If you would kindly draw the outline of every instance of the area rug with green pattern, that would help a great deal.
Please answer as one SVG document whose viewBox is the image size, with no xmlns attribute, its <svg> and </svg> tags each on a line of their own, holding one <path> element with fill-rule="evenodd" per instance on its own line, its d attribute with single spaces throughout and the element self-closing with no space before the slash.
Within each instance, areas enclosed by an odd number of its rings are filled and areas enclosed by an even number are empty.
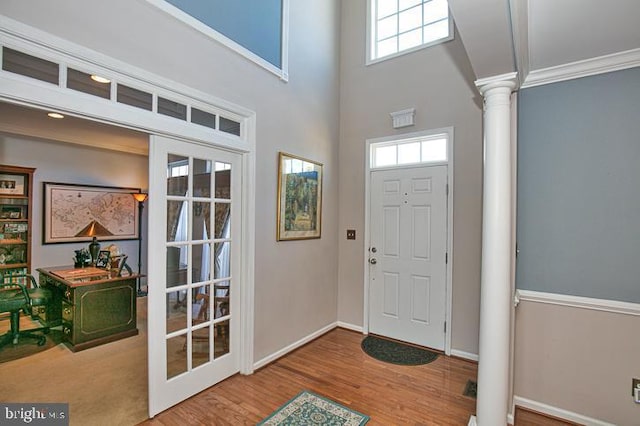
<svg viewBox="0 0 640 426">
<path fill-rule="evenodd" d="M 358 426 L 367 424 L 369 417 L 341 405 L 324 397 L 320 396 L 309 391 L 302 391 L 296 396 L 258 424 L 268 426 L 284 425 L 288 426 L 309 425 L 348 426 Z"/>
<path fill-rule="evenodd" d="M 376 359 L 385 362 L 401 365 L 418 365 L 430 363 L 438 358 L 438 353 L 430 351 L 426 349 L 403 343 L 370 335 L 363 339 L 361 346 L 364 352 Z"/>
</svg>

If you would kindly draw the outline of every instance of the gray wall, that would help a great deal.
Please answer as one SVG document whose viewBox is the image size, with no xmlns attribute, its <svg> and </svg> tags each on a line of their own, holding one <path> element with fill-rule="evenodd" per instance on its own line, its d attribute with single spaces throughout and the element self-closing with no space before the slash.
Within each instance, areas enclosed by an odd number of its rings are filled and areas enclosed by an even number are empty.
<svg viewBox="0 0 640 426">
<path fill-rule="evenodd" d="M 74 250 L 87 247 L 88 243 L 42 244 L 43 202 L 43 182 L 54 182 L 109 186 L 130 187 L 148 189 L 148 157 L 46 140 L 0 133 L 0 157 L 1 163 L 36 168 L 32 196 L 32 273 L 36 274 L 36 269 L 41 267 L 73 264 Z M 136 271 L 138 262 L 138 240 L 123 240 L 119 241 L 100 242 L 104 247 L 113 243 L 129 256 L 127 263 Z M 143 254 L 142 271 L 146 272 L 146 242 L 143 242 Z M 145 212 L 142 227 L 143 236 L 147 234 Z"/>
<path fill-rule="evenodd" d="M 259 360 L 335 321 L 337 316 L 337 229 L 339 105 L 339 2 L 335 0 L 298 0 L 291 2 L 289 82 L 284 83 L 271 73 L 180 23 L 146 2 L 129 0 L 66 2 L 2 0 L 0 13 L 115 58 L 255 111 L 257 119 L 256 213 L 255 316 L 255 360 Z M 322 238 L 318 240 L 275 242 L 277 167 L 277 151 L 284 151 L 324 163 Z"/>
<path fill-rule="evenodd" d="M 454 201 L 453 305 L 452 348 L 476 355 L 478 350 L 481 232 L 482 175 L 482 114 L 479 97 L 473 83 L 474 75 L 459 36 L 453 41 L 365 67 L 366 0 L 342 1 L 342 27 L 340 129 L 339 259 L 339 320 L 357 326 L 363 325 L 364 269 L 364 255 L 363 240 L 365 213 L 365 143 L 366 139 L 452 126 L 455 132 L 454 151 Z M 416 126 L 396 130 L 392 128 L 389 112 L 416 107 Z M 358 238 L 354 241 L 346 240 L 346 229 L 356 229 Z"/>
<path fill-rule="evenodd" d="M 282 68 L 281 57 L 282 31 L 282 0 L 236 0 L 232 1 L 220 0 L 193 1 L 189 0 L 167 0 L 168 2 L 261 57 L 276 66 Z"/>
<path fill-rule="evenodd" d="M 518 140 L 518 220 L 517 239 L 520 252 L 517 261 L 517 287 L 521 289 L 640 303 L 640 166 L 640 68 L 622 71 L 522 90 L 519 95 Z"/>
</svg>

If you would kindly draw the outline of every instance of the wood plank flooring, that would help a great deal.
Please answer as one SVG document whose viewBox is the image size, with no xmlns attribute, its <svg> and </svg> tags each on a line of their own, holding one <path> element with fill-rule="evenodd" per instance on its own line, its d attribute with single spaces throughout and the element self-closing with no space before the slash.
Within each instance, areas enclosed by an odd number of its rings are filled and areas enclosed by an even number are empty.
<svg viewBox="0 0 640 426">
<path fill-rule="evenodd" d="M 518 426 L 581 426 L 580 424 L 560 419 L 530 410 L 518 407 L 516 407 L 515 416 L 515 424 Z"/>
<path fill-rule="evenodd" d="M 342 329 L 336 329 L 249 376 L 236 375 L 143 423 L 145 425 L 254 425 L 304 389 L 317 393 L 371 417 L 369 425 L 466 425 L 470 417 L 475 411 L 475 399 L 462 395 L 468 379 L 476 380 L 477 364 L 463 360 L 442 356 L 432 363 L 420 366 L 399 366 L 380 362 L 364 354 L 360 348 L 361 334 Z"/>
</svg>

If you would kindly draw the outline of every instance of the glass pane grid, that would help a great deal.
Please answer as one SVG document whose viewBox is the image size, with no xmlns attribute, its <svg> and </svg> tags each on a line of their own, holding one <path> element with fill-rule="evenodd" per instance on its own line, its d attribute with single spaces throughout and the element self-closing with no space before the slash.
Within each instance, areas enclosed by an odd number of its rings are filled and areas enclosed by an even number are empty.
<svg viewBox="0 0 640 426">
<path fill-rule="evenodd" d="M 448 4 L 446 0 L 375 0 L 376 12 L 374 22 L 374 28 L 373 59 L 378 59 L 398 53 L 411 50 L 423 46 L 434 44 L 438 41 L 449 37 L 449 21 Z"/>
<path fill-rule="evenodd" d="M 445 162 L 449 159 L 447 150 L 448 140 L 446 137 L 431 137 L 424 139 L 417 139 L 392 143 L 383 143 L 372 146 L 371 164 L 371 168 L 391 167 L 412 164 L 426 163 Z"/>
</svg>

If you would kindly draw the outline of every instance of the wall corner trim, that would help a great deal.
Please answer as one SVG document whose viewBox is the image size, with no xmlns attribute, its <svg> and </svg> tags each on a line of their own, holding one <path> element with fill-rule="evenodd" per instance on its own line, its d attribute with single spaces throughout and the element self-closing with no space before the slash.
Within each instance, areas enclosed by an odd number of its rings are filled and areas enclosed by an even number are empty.
<svg viewBox="0 0 640 426">
<path fill-rule="evenodd" d="M 363 333 L 363 327 L 349 323 L 339 321 L 336 323 L 337 327 L 338 327 L 357 332 L 362 333 Z"/>
<path fill-rule="evenodd" d="M 556 407 L 540 402 L 521 397 L 516 395 L 514 398 L 514 402 L 515 406 L 518 406 L 552 416 L 581 424 L 593 426 L 615 426 L 614 424 L 592 418 L 573 412 Z"/>
<path fill-rule="evenodd" d="M 612 313 L 637 316 L 640 316 L 640 304 L 620 301 L 592 298 L 560 294 L 517 289 L 516 294 L 516 298 L 521 302 L 530 302 L 541 303 L 602 311 Z"/>
<path fill-rule="evenodd" d="M 261 368 L 298 348 L 332 330 L 338 326 L 338 322 L 333 322 L 287 346 L 255 362 L 253 366 L 254 370 Z"/>
<path fill-rule="evenodd" d="M 479 357 L 478 354 L 471 353 L 464 351 L 455 349 L 451 349 L 451 351 L 450 355 L 454 357 L 460 358 L 472 361 L 477 362 L 479 361 Z"/>
</svg>

